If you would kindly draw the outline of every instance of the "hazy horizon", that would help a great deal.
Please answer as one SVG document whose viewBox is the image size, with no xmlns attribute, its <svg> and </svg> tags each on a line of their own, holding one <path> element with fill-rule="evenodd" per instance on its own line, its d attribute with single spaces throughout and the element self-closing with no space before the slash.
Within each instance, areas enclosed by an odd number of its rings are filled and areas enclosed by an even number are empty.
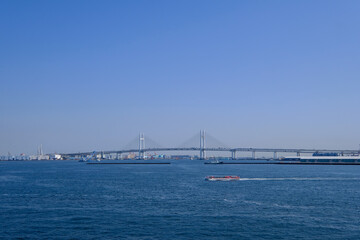
<svg viewBox="0 0 360 240">
<path fill-rule="evenodd" d="M 25 153 L 34 154 L 41 143 L 46 153 L 121 149 L 141 132 L 163 146 L 177 146 L 204 129 L 229 147 L 358 149 L 360 143 L 358 121 L 360 114 L 357 108 L 359 101 L 360 32 L 356 30 L 360 22 L 360 1 L 321 1 L 1 1 L 0 6 L 0 29 L 2 33 L 0 48 L 0 155 Z"/>
</svg>

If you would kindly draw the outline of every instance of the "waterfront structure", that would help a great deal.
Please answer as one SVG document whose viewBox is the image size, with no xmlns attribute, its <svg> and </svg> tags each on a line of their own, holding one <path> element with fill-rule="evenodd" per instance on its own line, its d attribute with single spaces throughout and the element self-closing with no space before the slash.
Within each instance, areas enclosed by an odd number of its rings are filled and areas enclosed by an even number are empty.
<svg viewBox="0 0 360 240">
<path fill-rule="evenodd" d="M 49 154 L 49 159 L 54 160 L 61 160 L 62 158 L 63 157 L 59 154 L 55 154 L 57 153 L 53 154 Z"/>
<path fill-rule="evenodd" d="M 324 155 L 318 156 L 317 154 L 313 154 L 313 156 L 303 156 L 289 157 L 285 157 L 280 160 L 283 162 L 290 162 L 309 163 L 360 163 L 360 156 L 342 156 L 328 155 L 322 156 Z"/>
<path fill-rule="evenodd" d="M 188 155 L 171 155 L 170 158 L 173 159 L 180 160 L 187 159 L 191 159 L 192 161 L 193 157 L 194 156 Z"/>
</svg>

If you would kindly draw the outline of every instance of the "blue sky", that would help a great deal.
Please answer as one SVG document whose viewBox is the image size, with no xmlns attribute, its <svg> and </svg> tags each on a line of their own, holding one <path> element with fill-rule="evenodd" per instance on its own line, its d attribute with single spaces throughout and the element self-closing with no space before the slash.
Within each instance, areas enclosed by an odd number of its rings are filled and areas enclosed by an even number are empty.
<svg viewBox="0 0 360 240">
<path fill-rule="evenodd" d="M 165 146 L 177 146 L 203 128 L 229 146 L 258 147 L 358 148 L 360 143 L 359 113 L 360 19 L 360 1 L 127 1 L 12 1 L 0 2 L 0 154 L 34 153 L 41 142 L 46 152 L 64 152 L 119 149 L 141 132 Z"/>
</svg>

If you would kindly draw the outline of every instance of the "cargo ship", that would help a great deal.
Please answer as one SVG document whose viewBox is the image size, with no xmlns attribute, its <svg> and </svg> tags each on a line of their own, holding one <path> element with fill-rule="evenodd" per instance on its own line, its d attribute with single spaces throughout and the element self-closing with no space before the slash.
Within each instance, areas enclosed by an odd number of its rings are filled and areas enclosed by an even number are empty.
<svg viewBox="0 0 360 240">
<path fill-rule="evenodd" d="M 204 178 L 206 179 L 204 180 L 209 181 L 233 181 L 240 180 L 240 177 L 238 176 L 221 176 L 223 177 L 216 176 L 218 177 L 212 176 L 208 176 Z"/>
</svg>

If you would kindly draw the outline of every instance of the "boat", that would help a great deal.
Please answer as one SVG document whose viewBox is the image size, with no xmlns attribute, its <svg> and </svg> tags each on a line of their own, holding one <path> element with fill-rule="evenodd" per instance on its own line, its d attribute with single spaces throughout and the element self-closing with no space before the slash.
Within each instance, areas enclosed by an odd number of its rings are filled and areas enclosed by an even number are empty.
<svg viewBox="0 0 360 240">
<path fill-rule="evenodd" d="M 206 164 L 222 164 L 225 162 L 217 160 L 213 160 L 213 161 L 203 163 Z"/>
<path fill-rule="evenodd" d="M 208 176 L 204 178 L 206 179 L 204 180 L 211 181 L 233 181 L 240 180 L 240 177 L 238 176 L 224 176 L 220 177 L 216 176 Z"/>
</svg>

